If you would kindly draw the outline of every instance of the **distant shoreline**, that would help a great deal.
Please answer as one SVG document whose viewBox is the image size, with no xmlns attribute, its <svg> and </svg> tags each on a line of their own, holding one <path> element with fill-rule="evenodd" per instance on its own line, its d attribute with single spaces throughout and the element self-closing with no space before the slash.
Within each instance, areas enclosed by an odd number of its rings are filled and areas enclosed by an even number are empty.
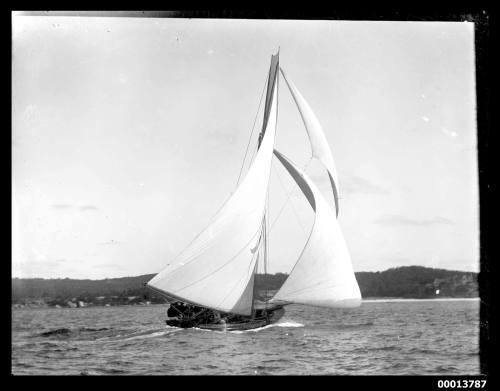
<svg viewBox="0 0 500 391">
<path fill-rule="evenodd" d="M 465 297 L 461 298 L 453 297 L 428 298 L 420 298 L 422 299 L 416 298 L 377 298 L 369 297 L 371 298 L 362 299 L 362 303 L 379 302 L 400 302 L 417 301 L 421 302 L 422 301 L 479 301 L 481 297 Z"/>
<path fill-rule="evenodd" d="M 480 297 L 472 297 L 457 298 L 453 297 L 443 298 L 425 298 L 421 299 L 415 298 L 375 298 L 371 297 L 371 298 L 362 299 L 362 304 L 377 303 L 411 302 L 438 302 L 461 301 L 480 301 Z M 103 305 L 98 305 L 94 304 L 83 307 L 59 307 L 44 305 L 26 305 L 20 306 L 16 304 L 12 304 L 11 309 L 14 310 L 47 309 L 47 308 L 54 309 L 65 309 L 72 308 L 76 309 L 81 308 L 96 308 L 117 307 L 130 306 L 134 307 L 141 306 L 147 306 L 166 305 L 169 303 L 150 303 L 142 305 L 132 304 L 125 304 Z"/>
<path fill-rule="evenodd" d="M 75 307 L 132 305 L 145 305 L 168 302 L 165 297 L 144 285 L 156 275 L 152 274 L 139 276 L 99 280 L 49 279 L 12 279 L 12 295 L 11 302 L 19 307 L 27 306 L 34 307 Z M 389 269 L 383 272 L 356 272 L 355 274 L 363 301 L 367 303 L 373 301 L 377 302 L 426 299 L 431 300 L 473 298 L 479 296 L 477 273 L 454 271 L 416 266 L 408 266 Z M 255 274 L 254 289 L 257 298 L 264 299 L 272 297 L 286 281 L 288 275 L 283 273 L 275 274 Z"/>
</svg>

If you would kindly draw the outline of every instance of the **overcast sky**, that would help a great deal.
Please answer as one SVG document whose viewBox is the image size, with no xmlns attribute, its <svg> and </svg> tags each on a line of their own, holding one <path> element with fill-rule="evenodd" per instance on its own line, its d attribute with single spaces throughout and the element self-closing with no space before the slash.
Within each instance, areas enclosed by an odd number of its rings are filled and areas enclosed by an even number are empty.
<svg viewBox="0 0 500 391">
<path fill-rule="evenodd" d="M 341 199 L 339 221 L 350 250 L 355 271 L 376 271 L 398 266 L 415 265 L 473 271 L 479 271 L 479 238 L 475 98 L 474 36 L 472 23 L 408 22 L 291 21 L 51 17 L 13 17 L 13 228 L 13 277 L 99 278 L 156 273 L 191 241 L 234 190 L 256 113 L 255 140 L 262 123 L 262 105 L 257 112 L 271 57 L 280 46 L 280 64 L 317 114 L 332 150 L 339 175 Z M 276 159 L 272 165 L 269 208 L 272 222 L 278 217 L 270 237 L 270 272 L 288 272 L 304 244 L 312 223 L 310 208 Z M 312 153 L 301 119 L 285 83 L 280 79 L 276 147 L 303 168 Z M 306 169 L 332 203 L 326 173 L 314 162 Z"/>
</svg>

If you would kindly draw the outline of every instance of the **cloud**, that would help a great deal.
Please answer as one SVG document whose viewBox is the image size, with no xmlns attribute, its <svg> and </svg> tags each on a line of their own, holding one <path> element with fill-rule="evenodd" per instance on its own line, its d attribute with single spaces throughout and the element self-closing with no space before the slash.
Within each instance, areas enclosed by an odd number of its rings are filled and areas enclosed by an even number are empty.
<svg viewBox="0 0 500 391">
<path fill-rule="evenodd" d="M 105 263 L 107 264 L 100 264 L 94 265 L 94 267 L 102 269 L 115 269 L 119 270 L 122 268 L 119 265 L 110 263 Z"/>
<path fill-rule="evenodd" d="M 51 208 L 56 209 L 68 209 L 73 207 L 72 205 L 68 204 L 53 204 L 52 203 Z"/>
<path fill-rule="evenodd" d="M 382 187 L 366 179 L 357 176 L 353 176 L 345 179 L 340 182 L 340 193 L 357 194 L 373 194 L 378 195 L 389 194 L 390 192 Z"/>
<path fill-rule="evenodd" d="M 54 204 L 50 205 L 51 208 L 60 210 L 67 209 L 76 209 L 83 212 L 88 211 L 94 211 L 99 209 L 94 205 L 92 205 L 86 204 L 88 205 L 83 205 L 77 206 L 79 205 L 66 204 L 63 203 L 59 204 Z"/>
<path fill-rule="evenodd" d="M 410 218 L 405 216 L 397 215 L 385 215 L 375 220 L 375 223 L 386 225 L 414 226 L 421 226 L 444 225 L 450 225 L 454 224 L 452 220 L 438 216 L 431 219 L 427 219 L 419 220 Z"/>
<path fill-rule="evenodd" d="M 83 211 L 87 211 L 98 210 L 98 208 L 96 206 L 92 205 L 84 205 L 79 207 L 79 210 Z"/>
</svg>

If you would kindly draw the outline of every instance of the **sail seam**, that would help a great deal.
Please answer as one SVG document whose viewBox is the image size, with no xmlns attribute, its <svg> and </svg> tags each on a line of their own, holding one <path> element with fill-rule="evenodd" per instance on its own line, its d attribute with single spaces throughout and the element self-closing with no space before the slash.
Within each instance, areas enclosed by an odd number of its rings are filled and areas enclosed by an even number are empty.
<svg viewBox="0 0 500 391">
<path fill-rule="evenodd" d="M 230 263 L 239 255 L 240 255 L 242 251 L 248 247 L 248 246 L 258 233 L 259 233 L 260 229 L 251 237 L 251 238 L 246 244 L 243 248 L 242 248 L 232 257 L 225 263 L 219 267 L 208 274 L 197 280 L 181 288 L 174 291 L 172 292 L 176 293 L 196 284 L 201 281 L 209 277 L 217 272 L 222 269 Z"/>
</svg>

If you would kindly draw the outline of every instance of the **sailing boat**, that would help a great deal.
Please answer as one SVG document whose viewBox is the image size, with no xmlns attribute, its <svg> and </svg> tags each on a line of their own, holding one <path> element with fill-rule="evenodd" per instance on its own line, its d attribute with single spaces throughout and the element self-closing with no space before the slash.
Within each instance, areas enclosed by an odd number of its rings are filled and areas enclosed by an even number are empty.
<svg viewBox="0 0 500 391">
<path fill-rule="evenodd" d="M 168 326 L 191 327 L 218 330 L 237 330 L 258 328 L 279 320 L 284 314 L 284 305 L 293 304 L 333 308 L 350 308 L 360 306 L 361 294 L 354 274 L 348 249 L 338 223 L 339 201 L 338 178 L 331 151 L 319 122 L 309 105 L 293 83 L 285 74 L 279 63 L 279 52 L 272 56 L 268 76 L 262 129 L 259 135 L 257 153 L 245 177 L 234 192 L 212 219 L 208 227 L 198 234 L 187 248 L 145 285 L 167 297 L 171 304 L 166 322 Z M 315 214 L 313 227 L 301 253 L 285 282 L 273 297 L 264 301 L 257 301 L 254 286 L 259 258 L 263 258 L 264 266 L 267 261 L 266 245 L 268 236 L 266 220 L 268 216 L 267 195 L 273 154 L 299 187 Z M 308 175 L 282 153 L 275 149 L 275 135 L 277 122 L 279 78 L 280 72 L 288 87 L 300 113 L 311 144 L 312 157 L 318 160 L 327 171 L 334 199 L 334 206 L 330 205 Z"/>
</svg>

